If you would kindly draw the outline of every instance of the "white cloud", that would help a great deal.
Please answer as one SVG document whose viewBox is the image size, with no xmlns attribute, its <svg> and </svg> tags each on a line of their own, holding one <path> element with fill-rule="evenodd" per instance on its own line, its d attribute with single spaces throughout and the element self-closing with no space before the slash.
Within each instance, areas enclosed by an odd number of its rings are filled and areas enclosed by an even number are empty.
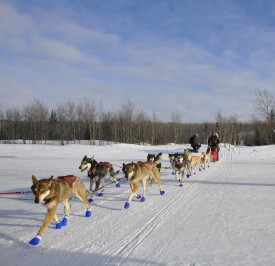
<svg viewBox="0 0 275 266">
<path fill-rule="evenodd" d="M 252 23 L 248 16 L 243 16 L 243 9 L 235 9 L 236 5 L 230 4 L 227 8 L 228 13 L 211 14 L 211 5 L 204 4 L 204 11 L 190 4 L 190 14 L 187 18 L 179 15 L 187 10 L 167 5 L 157 6 L 164 13 L 169 6 L 167 13 L 159 14 L 153 10 L 140 13 L 130 11 L 130 3 L 124 17 L 119 8 L 110 7 L 108 11 L 110 16 L 106 17 L 102 9 L 99 13 L 88 11 L 84 16 L 69 6 L 60 14 L 60 6 L 52 13 L 47 9 L 39 8 L 39 14 L 33 15 L 34 9 L 27 12 L 14 6 L 7 1 L 0 4 L 0 44 L 6 53 L 0 53 L 2 59 L 0 63 L 0 91 L 5 87 L 26 91 L 26 95 L 34 95 L 51 103 L 61 100 L 58 94 L 76 101 L 91 95 L 97 102 L 102 101 L 110 108 L 117 108 L 129 98 L 135 100 L 138 106 L 146 111 L 159 113 L 165 119 L 169 120 L 172 110 L 182 110 L 184 120 L 197 121 L 214 119 L 217 110 L 224 110 L 226 116 L 240 110 L 244 118 L 252 103 L 253 90 L 274 85 L 274 42 L 274 26 L 266 27 Z M 9 103 L 13 93 L 4 96 Z M 172 16 L 177 16 L 168 24 L 164 23 Z M 201 17 L 197 18 L 194 10 L 199 12 Z M 231 103 L 225 106 L 224 99 Z M 19 97 L 14 103 L 21 102 Z M 150 27 L 152 21 L 155 27 Z M 181 27 L 192 26 L 186 29 Z M 217 10 L 223 10 L 220 6 Z"/>
</svg>

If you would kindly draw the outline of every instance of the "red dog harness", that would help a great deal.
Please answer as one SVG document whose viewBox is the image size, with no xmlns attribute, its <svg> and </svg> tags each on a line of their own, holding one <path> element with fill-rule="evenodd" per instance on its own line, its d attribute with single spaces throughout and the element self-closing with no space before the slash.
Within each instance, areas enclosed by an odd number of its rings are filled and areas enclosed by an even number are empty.
<svg viewBox="0 0 275 266">
<path fill-rule="evenodd" d="M 113 165 L 107 162 L 98 162 L 98 165 L 103 166 L 105 165 L 107 168 L 105 176 L 107 175 L 109 170 L 112 166 Z M 93 178 L 95 177 L 96 167 L 94 167 L 88 172 L 88 176 L 89 178 Z"/>
<path fill-rule="evenodd" d="M 76 177 L 72 175 L 68 175 L 66 176 L 59 176 L 55 179 L 52 180 L 57 181 L 64 181 L 68 182 L 68 183 L 72 189 L 72 187 L 74 182 L 76 182 L 77 177 Z"/>
</svg>

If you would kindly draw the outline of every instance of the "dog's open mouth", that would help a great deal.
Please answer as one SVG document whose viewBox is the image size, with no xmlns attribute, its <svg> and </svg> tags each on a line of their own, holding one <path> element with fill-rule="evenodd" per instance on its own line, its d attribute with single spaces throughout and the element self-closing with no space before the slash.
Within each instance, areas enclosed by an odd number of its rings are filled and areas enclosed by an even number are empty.
<svg viewBox="0 0 275 266">
<path fill-rule="evenodd" d="M 81 172 L 85 171 L 86 169 L 87 171 L 88 166 L 87 166 L 83 169 L 81 169 Z"/>
</svg>

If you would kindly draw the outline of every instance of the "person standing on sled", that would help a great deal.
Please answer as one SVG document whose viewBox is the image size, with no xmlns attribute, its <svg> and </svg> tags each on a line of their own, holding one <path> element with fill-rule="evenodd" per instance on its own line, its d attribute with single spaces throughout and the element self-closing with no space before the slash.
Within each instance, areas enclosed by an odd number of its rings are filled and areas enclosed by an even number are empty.
<svg viewBox="0 0 275 266">
<path fill-rule="evenodd" d="M 192 147 L 194 152 L 198 152 L 198 151 L 201 146 L 200 141 L 198 137 L 198 133 L 196 133 L 196 134 L 192 136 L 189 140 L 189 144 L 190 143 Z"/>
<path fill-rule="evenodd" d="M 220 151 L 219 145 L 220 141 L 218 137 L 218 134 L 216 132 L 212 131 L 212 133 L 208 140 L 208 146 L 212 147 L 211 148 L 211 150 L 216 150 L 217 152 L 217 159 L 216 159 L 218 162 L 219 158 L 219 149 Z"/>
</svg>

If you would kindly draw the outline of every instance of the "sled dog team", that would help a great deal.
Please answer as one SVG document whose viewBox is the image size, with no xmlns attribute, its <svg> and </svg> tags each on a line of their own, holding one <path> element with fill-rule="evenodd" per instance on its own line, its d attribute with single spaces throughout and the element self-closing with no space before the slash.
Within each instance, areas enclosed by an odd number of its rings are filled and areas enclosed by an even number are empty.
<svg viewBox="0 0 275 266">
<path fill-rule="evenodd" d="M 107 162 L 97 162 L 93 157 L 89 158 L 85 155 L 80 164 L 79 168 L 82 172 L 87 171 L 90 182 L 90 190 L 92 193 L 91 199 L 87 200 L 89 191 L 87 191 L 84 184 L 80 178 L 72 175 L 60 176 L 54 179 L 52 175 L 49 179 L 42 179 L 38 180 L 35 176 L 32 176 L 32 184 L 31 189 L 34 196 L 34 203 L 39 203 L 47 208 L 47 213 L 45 219 L 36 236 L 28 242 L 32 245 L 38 245 L 42 235 L 52 220 L 56 221 L 56 229 L 60 229 L 68 224 L 68 217 L 71 210 L 71 206 L 69 200 L 70 196 L 74 194 L 78 198 L 85 204 L 86 209 L 85 216 L 89 218 L 92 214 L 90 202 L 93 202 L 96 196 L 103 196 L 105 184 L 105 178 L 108 174 L 118 188 L 120 185 L 116 178 L 119 171 L 115 172 L 111 163 Z M 127 164 L 123 163 L 122 170 L 125 178 L 129 183 L 131 190 L 130 195 L 124 206 L 125 210 L 129 208 L 131 202 L 134 197 L 141 202 L 145 202 L 146 192 L 146 185 L 148 178 L 151 186 L 156 181 L 159 186 L 160 195 L 166 194 L 162 187 L 160 176 L 162 153 L 156 155 L 148 154 L 146 162 L 132 162 Z M 207 163 L 209 168 L 211 150 L 208 146 L 208 150 L 200 155 L 194 155 L 187 149 L 182 153 L 176 153 L 168 155 L 176 180 L 180 182 L 180 186 L 183 186 L 185 173 L 187 173 L 187 177 L 196 172 L 197 167 L 201 170 L 202 164 L 205 169 Z M 57 219 L 56 210 L 59 203 L 63 203 L 65 215 L 61 221 Z M 140 180 L 143 187 L 143 195 L 138 194 Z M 178 176 L 181 171 L 181 178 Z"/>
</svg>

